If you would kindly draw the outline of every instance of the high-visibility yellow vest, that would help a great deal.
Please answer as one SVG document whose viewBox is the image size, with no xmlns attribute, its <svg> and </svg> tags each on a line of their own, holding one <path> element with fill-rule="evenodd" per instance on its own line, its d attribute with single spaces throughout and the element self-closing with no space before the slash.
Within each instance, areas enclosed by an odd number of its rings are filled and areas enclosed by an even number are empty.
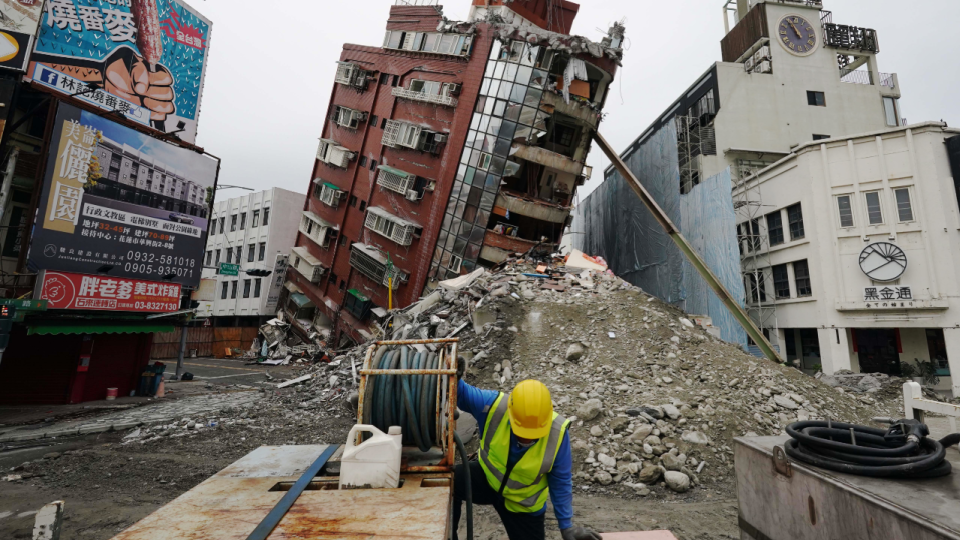
<svg viewBox="0 0 960 540">
<path fill-rule="evenodd" d="M 515 513 L 532 513 L 540 511 L 545 506 L 548 496 L 548 484 L 546 476 L 552 468 L 565 432 L 570 424 L 568 420 L 554 412 L 549 436 L 539 439 L 522 457 L 516 464 L 507 479 L 502 491 L 506 509 Z M 480 463 L 489 484 L 496 491 L 500 493 L 509 458 L 511 430 L 507 413 L 509 397 L 501 392 L 487 417 L 479 452 Z"/>
</svg>

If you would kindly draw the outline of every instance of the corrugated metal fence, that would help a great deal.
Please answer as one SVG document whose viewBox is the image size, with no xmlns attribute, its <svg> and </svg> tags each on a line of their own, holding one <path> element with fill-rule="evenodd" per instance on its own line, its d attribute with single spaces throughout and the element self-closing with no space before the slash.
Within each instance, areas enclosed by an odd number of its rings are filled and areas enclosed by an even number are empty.
<svg viewBox="0 0 960 540">
<path fill-rule="evenodd" d="M 186 356 L 190 356 L 191 349 L 196 349 L 198 357 L 208 357 L 225 358 L 227 349 L 239 349 L 243 351 L 249 350 L 254 340 L 258 335 L 259 329 L 255 327 L 198 327 L 187 329 Z M 182 328 L 177 328 L 172 332 L 154 334 L 154 338 L 151 359 L 157 360 L 178 358 L 180 339 Z"/>
</svg>

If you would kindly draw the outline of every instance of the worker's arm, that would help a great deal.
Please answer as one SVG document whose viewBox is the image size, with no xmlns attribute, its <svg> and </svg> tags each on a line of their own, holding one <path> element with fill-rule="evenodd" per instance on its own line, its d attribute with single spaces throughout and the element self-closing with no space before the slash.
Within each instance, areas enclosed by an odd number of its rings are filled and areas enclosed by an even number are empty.
<svg viewBox="0 0 960 540">
<path fill-rule="evenodd" d="M 573 489 L 572 478 L 572 454 L 568 431 L 565 432 L 552 468 L 547 477 L 549 488 L 549 493 L 560 530 L 569 529 L 572 525 L 573 512 L 572 503 L 572 493 Z"/>
<path fill-rule="evenodd" d="M 491 390 L 484 390 L 473 387 L 461 379 L 458 381 L 457 398 L 457 405 L 459 409 L 472 415 L 476 420 L 481 434 L 486 423 L 487 415 L 493 404 L 499 396 L 499 392 Z"/>
</svg>

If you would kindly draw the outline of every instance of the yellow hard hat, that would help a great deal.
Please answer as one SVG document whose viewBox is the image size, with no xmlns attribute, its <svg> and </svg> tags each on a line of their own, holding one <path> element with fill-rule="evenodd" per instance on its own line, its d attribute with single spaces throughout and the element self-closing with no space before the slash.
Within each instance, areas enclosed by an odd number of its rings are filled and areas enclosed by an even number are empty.
<svg viewBox="0 0 960 540">
<path fill-rule="evenodd" d="M 546 437 L 550 431 L 552 420 L 553 408 L 550 393 L 546 386 L 538 380 L 524 380 L 516 385 L 509 397 L 508 408 L 512 431 L 517 436 L 526 439 L 538 439 Z"/>
</svg>

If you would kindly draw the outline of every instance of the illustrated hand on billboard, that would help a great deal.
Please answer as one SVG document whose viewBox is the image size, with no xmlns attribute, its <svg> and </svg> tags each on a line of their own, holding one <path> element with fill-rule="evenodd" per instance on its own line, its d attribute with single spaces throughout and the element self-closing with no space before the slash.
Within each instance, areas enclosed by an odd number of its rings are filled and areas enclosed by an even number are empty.
<svg viewBox="0 0 960 540">
<path fill-rule="evenodd" d="M 159 64 L 155 64 L 155 71 L 151 71 L 145 59 L 129 48 L 120 48 L 105 62 L 104 82 L 106 91 L 133 103 L 140 103 L 151 112 L 151 120 L 158 122 L 164 121 L 168 115 L 175 112 L 173 82 L 173 77 L 167 68 Z"/>
</svg>

